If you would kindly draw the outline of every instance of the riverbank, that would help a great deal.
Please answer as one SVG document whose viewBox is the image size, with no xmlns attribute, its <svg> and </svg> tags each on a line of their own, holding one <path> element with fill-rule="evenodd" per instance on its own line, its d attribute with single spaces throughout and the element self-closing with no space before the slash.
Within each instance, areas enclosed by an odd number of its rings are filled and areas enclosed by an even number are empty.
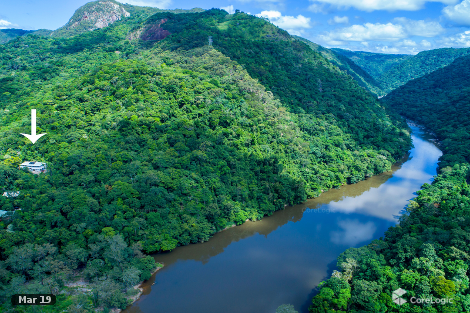
<svg viewBox="0 0 470 313">
<path fill-rule="evenodd" d="M 87 282 L 80 277 L 77 281 L 71 282 L 66 283 L 64 286 L 68 288 L 68 292 L 70 296 L 77 294 L 89 294 L 92 292 L 91 283 Z M 130 300 L 129 306 L 139 299 L 142 294 L 144 290 L 142 286 L 146 281 L 142 281 L 128 289 L 133 289 L 137 291 L 135 295 L 127 297 L 128 300 Z M 157 266 L 155 270 L 151 272 L 151 276 L 155 275 L 157 271 L 158 271 L 164 267 L 164 264 L 160 262 L 157 262 Z M 118 308 L 114 308 L 109 310 L 109 312 L 114 313 L 118 313 L 124 310 Z M 95 309 L 95 312 L 99 312 L 103 311 L 104 307 L 99 307 Z"/>
<path fill-rule="evenodd" d="M 435 144 L 439 147 L 441 147 L 441 141 L 437 138 L 437 134 L 436 134 L 431 130 L 411 120 L 407 119 L 406 120 L 407 124 L 411 126 L 419 128 L 421 130 L 428 135 L 434 137 L 432 138 L 427 138 L 427 139 Z"/>
<path fill-rule="evenodd" d="M 143 293 L 144 290 L 142 286 L 145 282 L 146 281 L 141 281 L 141 282 L 134 286 L 133 289 L 138 290 L 138 293 L 134 296 L 127 298 L 132 301 L 131 302 L 129 305 L 131 305 L 138 300 Z M 158 271 L 164 267 L 164 264 L 162 263 L 157 263 L 157 267 L 151 274 L 152 276 L 155 275 Z M 110 310 L 111 313 L 119 313 L 124 310 L 120 309 L 116 309 L 118 308 Z"/>
<path fill-rule="evenodd" d="M 338 258 L 337 264 L 340 271 L 335 273 L 334 277 L 324 282 L 318 294 L 314 296 L 308 312 L 343 311 L 395 311 L 398 306 L 383 295 L 395 294 L 397 288 L 406 288 L 400 298 L 403 312 L 468 312 L 467 298 L 468 284 L 459 284 L 469 281 L 468 268 L 465 262 L 470 252 L 468 243 L 460 239 L 470 235 L 468 220 L 470 202 L 468 196 L 470 189 L 468 184 L 469 166 L 467 162 L 458 163 L 463 151 L 453 150 L 454 155 L 444 153 L 444 158 L 452 156 L 443 169 L 441 162 L 440 174 L 435 176 L 431 184 L 423 185 L 415 195 L 398 225 L 389 229 L 383 237 L 371 244 L 347 250 Z M 413 295 L 443 300 L 433 301 L 427 306 L 421 306 L 423 302 L 413 301 Z M 425 270 L 418 264 L 422 260 L 429 260 Z M 451 131 L 446 135 L 455 136 Z M 458 239 L 452 235 L 459 233 Z M 330 291 L 333 285 L 336 292 Z M 461 149 L 468 149 L 463 144 Z M 372 263 L 374 270 L 369 270 Z M 423 286 L 427 286 L 424 294 Z M 465 140 L 465 134 L 460 139 Z M 443 139 L 447 139 L 444 132 Z M 460 134 L 466 133 L 464 129 Z"/>
<path fill-rule="evenodd" d="M 164 263 L 168 267 L 143 285 L 146 296 L 122 313 L 153 313 L 157 306 L 161 312 L 183 312 L 200 311 L 234 313 L 273 313 L 281 304 L 292 303 L 296 310 L 303 313 L 310 303 L 313 289 L 335 270 L 336 258 L 349 247 L 359 247 L 381 237 L 389 227 L 394 226 L 403 208 L 423 183 L 430 182 L 435 174 L 438 159 L 441 154 L 434 144 L 423 139 L 429 136 L 412 126 L 414 147 L 410 153 L 410 157 L 403 163 L 394 164 L 391 171 L 370 177 L 363 181 L 324 192 L 318 197 L 298 205 L 288 206 L 256 222 L 248 222 L 219 232 L 208 241 L 201 244 L 193 244 L 178 247 L 171 252 L 154 254 L 156 261 Z"/>
</svg>

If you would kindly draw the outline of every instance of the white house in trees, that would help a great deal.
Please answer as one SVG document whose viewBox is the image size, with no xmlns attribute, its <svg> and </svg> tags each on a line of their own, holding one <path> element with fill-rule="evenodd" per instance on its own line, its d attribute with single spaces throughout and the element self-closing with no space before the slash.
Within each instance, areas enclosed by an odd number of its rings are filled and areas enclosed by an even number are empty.
<svg viewBox="0 0 470 313">
<path fill-rule="evenodd" d="M 38 174 L 43 173 L 45 172 L 47 168 L 47 164 L 45 163 L 40 162 L 36 162 L 32 161 L 34 162 L 25 162 L 21 164 L 20 163 L 20 168 L 26 168 L 31 172 L 34 174 Z"/>
<path fill-rule="evenodd" d="M 21 191 L 5 191 L 3 194 L 4 197 L 11 198 L 15 198 L 19 196 L 20 192 Z"/>
</svg>

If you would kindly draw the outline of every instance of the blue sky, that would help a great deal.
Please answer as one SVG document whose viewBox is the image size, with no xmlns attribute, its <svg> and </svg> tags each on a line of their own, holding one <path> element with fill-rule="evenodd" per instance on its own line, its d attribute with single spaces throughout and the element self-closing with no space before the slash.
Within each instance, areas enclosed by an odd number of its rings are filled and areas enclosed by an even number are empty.
<svg viewBox="0 0 470 313">
<path fill-rule="evenodd" d="M 215 7 L 222 8 L 231 13 L 236 9 L 255 15 L 266 17 L 274 24 L 288 31 L 292 34 L 299 35 L 324 46 L 375 52 L 415 54 L 420 51 L 444 47 L 470 47 L 470 0 L 295 0 L 203 0 L 199 1 L 181 0 L 121 0 L 130 4 L 172 9 L 177 8 L 189 9 L 195 7 L 206 9 Z M 87 2 L 87 0 L 16 0 L 14 1 L 0 1 L 0 28 L 47 29 L 56 29 L 66 23 L 76 9 Z"/>
</svg>

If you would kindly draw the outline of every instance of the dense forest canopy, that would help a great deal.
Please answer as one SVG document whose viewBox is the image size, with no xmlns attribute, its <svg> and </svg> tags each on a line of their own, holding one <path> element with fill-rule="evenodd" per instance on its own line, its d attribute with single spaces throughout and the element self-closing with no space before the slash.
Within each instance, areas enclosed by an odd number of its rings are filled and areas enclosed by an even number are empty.
<svg viewBox="0 0 470 313">
<path fill-rule="evenodd" d="M 341 70 L 350 75 L 359 85 L 364 87 L 379 97 L 382 93 L 378 84 L 372 76 L 361 67 L 354 62 L 346 56 L 331 49 L 327 49 L 304 38 L 296 36 L 293 36 L 297 39 L 305 43 L 313 50 L 318 52 L 333 64 L 337 66 Z"/>
<path fill-rule="evenodd" d="M 459 57 L 470 54 L 470 48 L 460 48 L 456 49 L 452 48 L 442 48 L 427 51 L 423 51 L 419 53 L 411 58 L 407 59 L 402 62 L 395 65 L 387 71 L 379 78 L 377 80 L 383 91 L 386 94 L 412 80 L 435 71 L 448 65 Z"/>
<path fill-rule="evenodd" d="M 0 192 L 19 192 L 18 196 L 0 197 L 0 206 L 9 213 L 0 223 L 0 296 L 4 311 L 12 307 L 6 299 L 14 293 L 54 293 L 62 297 L 60 310 L 125 307 L 136 283 L 148 278 L 157 265 L 146 253 L 171 250 L 178 246 L 207 240 L 216 232 L 232 225 L 259 219 L 289 204 L 299 203 L 324 191 L 386 171 L 410 146 L 408 127 L 395 115 L 391 114 L 367 91 L 318 53 L 267 21 L 242 13 L 231 15 L 221 10 L 178 14 L 163 12 L 148 17 L 147 13 L 131 14 L 104 28 L 64 37 L 24 36 L 0 46 L 0 150 L 3 160 L 0 164 Z M 33 108 L 38 111 L 38 133 L 48 133 L 33 145 L 21 134 L 30 132 L 30 115 Z M 48 171 L 38 176 L 17 168 L 20 163 L 32 160 L 47 163 Z M 90 292 L 85 294 L 74 289 L 70 282 L 82 278 Z M 213 37 L 213 46 L 208 46 L 208 35 Z"/>
<path fill-rule="evenodd" d="M 19 29 L 0 29 L 0 44 L 3 44 L 7 42 L 16 38 L 17 37 L 32 33 L 34 31 Z"/>
<path fill-rule="evenodd" d="M 377 81 L 389 70 L 398 64 L 413 57 L 412 55 L 400 54 L 392 54 L 378 53 L 359 51 L 354 51 L 336 48 L 332 48 L 331 50 L 339 54 L 346 56 L 362 68 L 373 77 Z"/>
<path fill-rule="evenodd" d="M 441 167 L 452 166 L 457 163 L 470 162 L 470 117 L 468 113 L 470 109 L 470 56 L 459 57 L 449 65 L 408 83 L 394 91 L 382 100 L 395 111 L 408 118 L 412 119 L 434 131 L 441 142 L 440 146 L 445 154 L 441 160 Z"/>
<path fill-rule="evenodd" d="M 341 269 L 321 285 L 319 293 L 313 298 L 309 311 L 313 313 L 334 312 L 433 312 L 470 312 L 470 295 L 468 270 L 470 263 L 470 247 L 467 242 L 470 235 L 470 188 L 468 184 L 470 176 L 469 156 L 470 138 L 470 122 L 468 112 L 470 108 L 470 55 L 458 58 L 448 66 L 411 81 L 393 91 L 382 100 L 390 110 L 397 112 L 435 132 L 444 153 L 440 160 L 439 167 L 440 173 L 431 185 L 426 183 L 417 193 L 417 197 L 410 202 L 398 226 L 389 228 L 383 239 L 375 240 L 365 247 L 347 249 L 338 259 L 337 266 Z M 392 301 L 392 292 L 400 287 L 406 290 L 406 299 L 413 297 L 427 299 L 452 299 L 452 303 L 440 304 L 416 304 L 406 303 L 400 306 Z"/>
<path fill-rule="evenodd" d="M 372 92 L 382 96 L 414 79 L 416 79 L 448 65 L 458 58 L 470 54 L 470 48 L 445 48 L 423 51 L 415 55 L 405 55 L 383 54 L 358 51 L 352 51 L 334 48 L 329 50 L 345 56 L 357 64 L 375 79 L 375 84 L 370 84 L 364 85 Z M 363 81 L 364 74 L 358 76 L 352 75 L 357 81 Z"/>
</svg>

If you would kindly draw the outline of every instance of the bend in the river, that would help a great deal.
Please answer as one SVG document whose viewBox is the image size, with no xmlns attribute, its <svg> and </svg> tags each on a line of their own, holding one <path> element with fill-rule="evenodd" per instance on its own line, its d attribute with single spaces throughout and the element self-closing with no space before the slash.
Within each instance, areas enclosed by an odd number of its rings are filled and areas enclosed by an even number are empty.
<svg viewBox="0 0 470 313">
<path fill-rule="evenodd" d="M 165 263 L 165 267 L 144 284 L 144 292 L 140 299 L 127 309 L 125 313 L 181 313 L 232 313 L 273 313 L 280 304 L 292 303 L 299 312 L 306 312 L 314 288 L 331 274 L 339 254 L 349 247 L 357 247 L 368 244 L 371 240 L 380 238 L 389 227 L 395 225 L 399 215 L 421 185 L 432 181 L 441 152 L 420 129 L 412 126 L 414 147 L 406 157 L 390 171 L 370 178 L 362 182 L 326 192 L 319 197 L 285 209 L 256 222 L 247 222 L 243 225 L 231 228 L 217 234 L 207 242 L 180 247 L 169 253 L 153 255 L 156 260 Z"/>
</svg>

